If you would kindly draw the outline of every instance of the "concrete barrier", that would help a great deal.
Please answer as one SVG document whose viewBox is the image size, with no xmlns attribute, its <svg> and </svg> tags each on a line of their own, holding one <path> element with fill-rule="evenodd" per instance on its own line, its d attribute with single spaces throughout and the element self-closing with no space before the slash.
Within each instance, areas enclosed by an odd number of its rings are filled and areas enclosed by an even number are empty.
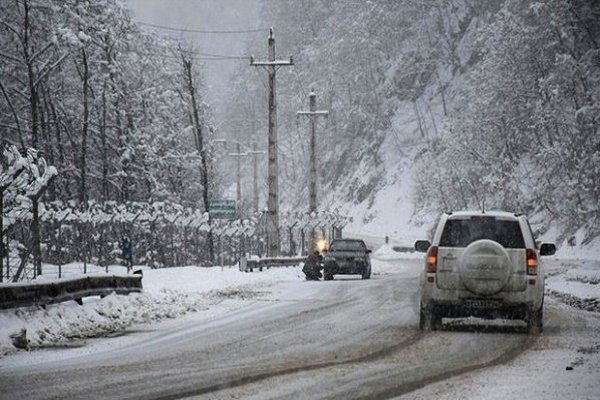
<svg viewBox="0 0 600 400">
<path fill-rule="evenodd" d="M 0 309 L 33 306 L 39 306 L 73 300 L 82 305 L 82 297 L 95 296 L 103 297 L 112 293 L 125 294 L 142 291 L 142 275 L 125 276 L 103 275 L 101 276 L 87 276 L 79 278 L 49 282 L 11 283 L 0 286 Z"/>
</svg>

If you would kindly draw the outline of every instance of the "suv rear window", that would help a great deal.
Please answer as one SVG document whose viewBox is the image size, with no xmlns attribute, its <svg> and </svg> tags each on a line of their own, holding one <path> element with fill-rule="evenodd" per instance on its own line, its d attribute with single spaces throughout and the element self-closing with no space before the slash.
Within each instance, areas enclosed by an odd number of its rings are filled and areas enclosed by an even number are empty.
<svg viewBox="0 0 600 400">
<path fill-rule="evenodd" d="M 500 220 L 493 217 L 472 217 L 468 219 L 451 219 L 447 220 L 440 240 L 439 246 L 444 247 L 467 247 L 471 242 L 482 239 L 487 239 L 495 241 L 506 248 L 525 248 L 523 236 L 518 221 L 504 220 Z"/>
<path fill-rule="evenodd" d="M 330 246 L 329 251 L 364 251 L 366 248 L 365 244 L 361 241 L 333 241 Z"/>
</svg>

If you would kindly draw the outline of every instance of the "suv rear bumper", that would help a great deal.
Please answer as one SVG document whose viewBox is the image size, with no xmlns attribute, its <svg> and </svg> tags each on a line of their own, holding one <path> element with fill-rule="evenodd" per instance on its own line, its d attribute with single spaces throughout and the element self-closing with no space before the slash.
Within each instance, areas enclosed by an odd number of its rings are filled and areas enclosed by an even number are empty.
<svg viewBox="0 0 600 400">
<path fill-rule="evenodd" d="M 481 306 L 473 305 L 475 302 L 483 299 L 465 299 L 465 301 L 449 303 L 432 301 L 427 305 L 427 309 L 431 310 L 438 314 L 449 318 L 472 317 L 491 319 L 499 318 L 510 319 L 525 319 L 533 309 L 533 305 L 529 303 L 521 304 L 511 304 L 501 303 L 496 306 Z"/>
<path fill-rule="evenodd" d="M 539 309 L 543 305 L 544 289 L 544 279 L 538 275 L 534 286 L 527 284 L 524 291 L 501 291 L 496 294 L 488 296 L 477 295 L 467 290 L 448 290 L 438 288 L 435 282 L 426 282 L 427 277 L 433 276 L 435 280 L 435 274 L 423 274 L 421 280 L 421 306 L 430 309 L 435 308 L 440 310 L 449 317 L 463 317 L 467 316 L 486 317 L 502 317 L 519 319 L 524 317 L 528 312 Z"/>
</svg>

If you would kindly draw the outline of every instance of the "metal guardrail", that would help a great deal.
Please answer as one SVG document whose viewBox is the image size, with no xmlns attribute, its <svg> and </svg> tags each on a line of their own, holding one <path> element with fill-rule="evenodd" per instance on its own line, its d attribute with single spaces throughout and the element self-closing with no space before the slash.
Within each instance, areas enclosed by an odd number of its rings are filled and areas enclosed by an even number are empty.
<svg viewBox="0 0 600 400">
<path fill-rule="evenodd" d="M 258 269 L 259 271 L 263 271 L 263 268 L 280 267 L 285 267 L 297 265 L 306 261 L 306 257 L 270 257 L 268 258 L 252 259 L 240 262 L 240 271 L 245 272 L 253 272 L 254 269 Z"/>
<path fill-rule="evenodd" d="M 49 282 L 19 283 L 0 286 L 0 309 L 5 309 L 38 305 L 39 306 L 73 300 L 82 305 L 82 297 L 95 296 L 106 296 L 112 293 L 125 294 L 142 291 L 142 275 L 124 276 L 108 275 L 106 276 L 88 276 L 80 278 Z"/>
</svg>

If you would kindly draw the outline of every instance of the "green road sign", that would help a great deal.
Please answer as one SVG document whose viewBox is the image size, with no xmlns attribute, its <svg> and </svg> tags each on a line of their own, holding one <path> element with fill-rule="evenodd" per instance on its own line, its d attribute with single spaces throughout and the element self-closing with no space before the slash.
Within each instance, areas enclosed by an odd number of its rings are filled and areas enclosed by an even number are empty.
<svg viewBox="0 0 600 400">
<path fill-rule="evenodd" d="M 236 204 L 235 200 L 216 200 L 209 203 L 209 214 L 211 218 L 216 219 L 236 219 Z"/>
</svg>

